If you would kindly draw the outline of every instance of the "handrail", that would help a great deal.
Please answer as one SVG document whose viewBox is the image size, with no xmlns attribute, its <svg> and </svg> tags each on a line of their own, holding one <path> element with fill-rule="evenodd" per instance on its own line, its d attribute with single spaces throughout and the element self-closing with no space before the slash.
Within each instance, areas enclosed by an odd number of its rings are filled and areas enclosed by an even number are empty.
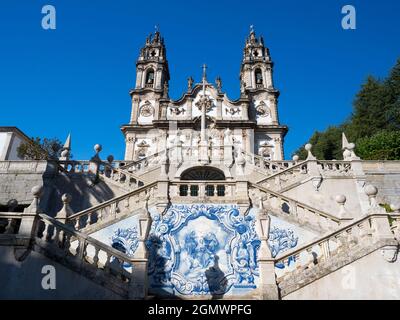
<svg viewBox="0 0 400 320">
<path fill-rule="evenodd" d="M 331 214 L 312 207 L 306 204 L 286 196 L 279 193 L 266 188 L 256 183 L 253 183 L 249 182 L 251 186 L 256 188 L 266 193 L 268 193 L 274 196 L 282 199 L 290 203 L 291 202 L 308 210 L 330 219 L 338 223 L 341 221 L 351 220 L 348 218 L 340 218 L 335 216 Z"/>
<path fill-rule="evenodd" d="M 305 160 L 296 164 L 281 171 L 274 173 L 269 176 L 258 181 L 256 183 L 260 184 L 266 182 L 266 181 L 274 178 L 279 175 L 284 174 L 291 170 L 296 169 L 300 167 L 300 168 L 306 164 L 310 160 Z"/>
<path fill-rule="evenodd" d="M 155 182 L 148 184 L 128 192 L 122 195 L 115 197 L 111 199 L 89 208 L 76 213 L 68 217 L 67 220 L 72 220 L 80 217 L 91 212 L 96 211 L 100 209 L 102 209 L 116 202 L 118 202 L 132 196 L 133 195 L 140 193 L 157 185 L 158 181 L 155 181 Z"/>
<path fill-rule="evenodd" d="M 400 214 L 392 214 L 388 213 L 384 214 L 380 214 L 374 213 L 376 214 L 371 214 L 363 217 L 340 228 L 332 232 L 321 237 L 295 249 L 286 252 L 282 255 L 274 258 L 275 262 L 277 262 L 288 259 L 292 256 L 299 254 L 301 252 L 313 247 L 313 246 L 318 245 L 332 238 L 341 233 L 345 232 L 353 227 L 362 223 L 375 217 L 382 217 L 382 216 L 394 218 L 400 218 Z"/>
<path fill-rule="evenodd" d="M 87 243 L 106 252 L 119 259 L 123 261 L 129 262 L 140 261 L 140 259 L 135 259 L 114 248 L 107 245 L 91 237 L 86 234 L 74 229 L 68 225 L 62 223 L 51 217 L 44 214 L 39 214 L 41 220 L 46 220 L 51 224 L 75 237 L 75 238 L 79 240 L 83 240 Z"/>
</svg>

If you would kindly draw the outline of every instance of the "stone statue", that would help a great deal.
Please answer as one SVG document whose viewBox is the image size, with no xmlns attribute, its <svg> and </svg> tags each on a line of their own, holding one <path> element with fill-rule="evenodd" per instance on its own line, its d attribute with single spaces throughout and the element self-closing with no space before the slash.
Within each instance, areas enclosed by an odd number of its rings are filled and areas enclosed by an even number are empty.
<svg viewBox="0 0 400 320">
<path fill-rule="evenodd" d="M 189 92 L 192 88 L 193 84 L 194 81 L 192 77 L 191 76 L 187 79 L 188 83 L 188 90 Z"/>
<path fill-rule="evenodd" d="M 220 93 L 222 86 L 222 81 L 220 77 L 218 76 L 215 81 L 217 86 L 217 89 Z"/>
</svg>

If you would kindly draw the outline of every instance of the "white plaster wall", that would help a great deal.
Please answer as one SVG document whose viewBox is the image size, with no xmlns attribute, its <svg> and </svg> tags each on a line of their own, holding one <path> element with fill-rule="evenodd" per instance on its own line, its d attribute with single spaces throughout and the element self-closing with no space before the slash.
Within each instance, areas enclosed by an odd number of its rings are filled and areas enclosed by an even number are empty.
<svg viewBox="0 0 400 320">
<path fill-rule="evenodd" d="M 5 159 L 8 147 L 7 142 L 9 133 L 3 132 L 1 133 L 0 134 L 0 161 Z"/>
<path fill-rule="evenodd" d="M 287 196 L 321 210 L 332 214 L 338 216 L 339 211 L 339 207 L 335 199 L 338 194 L 342 194 L 346 196 L 347 200 L 345 204 L 345 208 L 350 217 L 358 217 L 361 213 L 360 202 L 354 179 L 324 179 L 318 191 L 316 191 L 311 180 L 308 181 L 284 193 Z"/>
<path fill-rule="evenodd" d="M 22 143 L 22 139 L 17 136 L 14 133 L 14 137 L 13 139 L 11 148 L 10 152 L 8 156 L 8 160 L 22 160 L 18 156 L 17 150 L 21 143 Z"/>
<path fill-rule="evenodd" d="M 400 299 L 400 259 L 393 263 L 390 263 L 384 260 L 381 254 L 381 249 L 370 254 L 300 289 L 283 298 L 285 300 L 293 300 L 312 299 L 316 300 L 323 299 L 355 299 L 359 300 L 363 299 Z"/>
</svg>

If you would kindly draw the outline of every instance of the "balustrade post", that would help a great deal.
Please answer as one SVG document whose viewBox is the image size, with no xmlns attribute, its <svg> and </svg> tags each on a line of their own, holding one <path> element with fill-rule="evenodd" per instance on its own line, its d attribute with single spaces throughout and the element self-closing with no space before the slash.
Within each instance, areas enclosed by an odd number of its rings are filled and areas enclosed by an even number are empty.
<svg viewBox="0 0 400 320">
<path fill-rule="evenodd" d="M 275 300 L 279 299 L 278 289 L 276 281 L 275 268 L 275 262 L 273 258 L 269 247 L 268 242 L 270 227 L 270 218 L 263 206 L 262 197 L 259 200 L 259 206 L 256 210 L 256 229 L 261 241 L 259 252 L 257 259 L 258 264 L 259 268 L 260 278 L 260 295 L 263 300 Z"/>
<path fill-rule="evenodd" d="M 65 224 L 67 222 L 67 218 L 72 215 L 75 214 L 70 206 L 70 203 L 72 199 L 71 195 L 66 193 L 62 195 L 62 199 L 63 205 L 62 209 L 57 213 L 56 218 L 60 222 Z"/>
<path fill-rule="evenodd" d="M 94 182 L 97 182 L 99 177 L 99 173 L 101 161 L 99 154 L 101 152 L 102 148 L 103 147 L 99 144 L 94 145 L 94 149 L 96 153 L 90 160 L 89 163 L 89 173 L 93 174 L 95 178 L 94 177 Z"/>
<path fill-rule="evenodd" d="M 38 215 L 41 211 L 39 207 L 39 200 L 43 192 L 43 186 L 34 186 L 31 191 L 34 198 L 30 206 L 24 210 L 24 214 L 23 212 L 18 235 L 29 237 L 30 238 L 35 237 L 37 230 L 38 223 L 39 219 Z"/>
<path fill-rule="evenodd" d="M 134 299 L 142 299 L 147 296 L 148 280 L 148 251 L 146 247 L 146 241 L 148 237 L 150 230 L 152 220 L 149 212 L 146 209 L 146 212 L 141 214 L 138 219 L 138 223 L 139 243 L 134 255 L 134 260 L 130 282 L 129 293 L 129 298 Z"/>
</svg>

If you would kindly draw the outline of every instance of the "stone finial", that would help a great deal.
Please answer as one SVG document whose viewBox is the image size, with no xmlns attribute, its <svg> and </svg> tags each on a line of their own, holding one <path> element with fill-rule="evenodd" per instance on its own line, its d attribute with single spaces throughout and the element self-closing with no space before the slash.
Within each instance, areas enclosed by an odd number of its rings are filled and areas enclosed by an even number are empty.
<svg viewBox="0 0 400 320">
<path fill-rule="evenodd" d="M 292 158 L 292 159 L 294 162 L 298 162 L 299 158 L 299 156 L 298 155 L 294 155 Z"/>
<path fill-rule="evenodd" d="M 97 154 L 101 152 L 102 148 L 102 145 L 100 144 L 95 144 L 94 147 L 94 149 Z"/>
<path fill-rule="evenodd" d="M 222 81 L 220 77 L 221 76 L 218 76 L 215 81 L 215 84 L 216 82 L 218 92 L 220 92 L 222 88 Z"/>
<path fill-rule="evenodd" d="M 107 158 L 108 163 L 111 164 L 112 164 L 112 163 L 114 160 L 114 156 L 113 155 L 109 155 Z"/>
<path fill-rule="evenodd" d="M 18 205 L 18 201 L 15 199 L 11 199 L 7 202 L 8 212 L 14 212 Z"/>
<path fill-rule="evenodd" d="M 378 206 L 376 200 L 376 196 L 378 192 L 378 190 L 375 186 L 371 185 L 366 185 L 368 186 L 365 186 L 364 190 L 366 194 L 369 198 L 371 208 L 372 207 L 376 207 Z"/>
<path fill-rule="evenodd" d="M 34 198 L 30 206 L 23 211 L 25 212 L 34 213 L 38 213 L 40 212 L 39 205 L 39 200 L 43 193 L 43 186 L 39 185 L 35 186 L 31 189 L 31 192 Z"/>
<path fill-rule="evenodd" d="M 347 200 L 346 196 L 342 194 L 340 194 L 335 197 L 335 201 L 339 204 L 340 209 L 339 210 L 339 217 L 341 218 L 345 217 L 347 212 L 345 208 L 345 204 Z"/>
<path fill-rule="evenodd" d="M 187 79 L 188 85 L 188 91 L 191 91 L 193 84 L 194 81 L 192 77 L 191 76 Z"/>
<path fill-rule="evenodd" d="M 356 156 L 355 151 L 354 153 L 355 145 L 354 143 L 349 143 L 347 138 L 344 132 L 342 132 L 342 144 L 343 156 L 343 160 L 360 160 L 360 158 Z"/>
<path fill-rule="evenodd" d="M 307 159 L 308 160 L 316 160 L 316 157 L 312 154 L 311 150 L 312 148 L 312 144 L 308 143 L 307 143 L 304 148 L 306 148 L 304 149 L 308 152 Z"/>
<path fill-rule="evenodd" d="M 70 204 L 72 197 L 70 194 L 66 193 L 62 195 L 61 199 L 63 203 L 63 206 L 61 210 L 57 213 L 56 218 L 56 219 L 61 221 L 61 222 L 65 223 L 67 218 L 68 217 L 74 214 L 74 211 L 71 209 Z"/>
<path fill-rule="evenodd" d="M 94 156 L 91 159 L 91 161 L 95 161 L 96 162 L 101 161 L 99 154 L 102 150 L 102 145 L 100 144 L 95 144 L 94 147 L 95 152 L 96 152 Z"/>
<path fill-rule="evenodd" d="M 65 161 L 65 160 L 69 160 L 71 151 L 71 134 L 68 134 L 68 136 L 66 140 L 62 149 L 61 154 L 60 160 Z"/>
</svg>

